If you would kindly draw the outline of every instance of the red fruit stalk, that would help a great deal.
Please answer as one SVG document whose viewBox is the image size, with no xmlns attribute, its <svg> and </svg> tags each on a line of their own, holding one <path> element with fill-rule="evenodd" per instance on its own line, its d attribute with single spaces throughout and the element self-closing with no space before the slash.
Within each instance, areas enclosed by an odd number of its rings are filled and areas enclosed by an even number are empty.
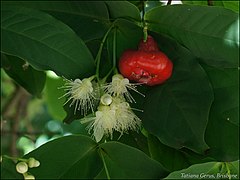
<svg viewBox="0 0 240 180">
<path fill-rule="evenodd" d="M 173 65 L 171 61 L 164 53 L 160 51 L 157 44 L 154 39 L 150 36 L 148 36 L 147 40 L 145 43 L 142 41 L 139 43 L 138 50 L 128 50 L 123 53 L 119 61 L 119 69 L 122 75 L 130 80 L 146 84 L 150 86 L 161 84 L 165 81 L 170 77 L 172 73 Z"/>
</svg>

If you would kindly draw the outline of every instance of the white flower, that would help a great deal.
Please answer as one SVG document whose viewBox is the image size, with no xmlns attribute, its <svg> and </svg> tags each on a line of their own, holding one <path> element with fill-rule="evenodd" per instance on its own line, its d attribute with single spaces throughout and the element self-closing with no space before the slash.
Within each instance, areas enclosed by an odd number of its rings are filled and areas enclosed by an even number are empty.
<svg viewBox="0 0 240 180">
<path fill-rule="evenodd" d="M 84 118 L 81 123 L 85 123 L 91 121 L 92 121 L 87 128 L 88 128 L 90 134 L 91 130 L 93 130 L 93 135 L 96 141 L 99 142 L 105 134 L 106 136 L 110 135 L 111 139 L 112 138 L 113 130 L 115 129 L 116 125 L 115 112 L 112 110 L 111 110 L 109 106 L 101 105 L 98 107 L 98 111 L 95 113 L 95 117 Z"/>
<path fill-rule="evenodd" d="M 75 104 L 74 113 L 75 114 L 76 114 L 76 110 L 80 110 L 81 112 L 81 114 L 86 115 L 87 111 L 90 109 L 91 109 L 93 113 L 93 107 L 94 103 L 95 95 L 92 82 L 91 82 L 93 78 L 91 76 L 90 78 L 86 78 L 82 80 L 78 79 L 73 80 L 75 81 L 65 79 L 67 80 L 66 84 L 61 88 L 65 88 L 64 89 L 69 92 L 65 93 L 62 97 L 59 98 L 65 97 L 67 96 L 68 98 L 64 105 L 68 103 L 68 102 L 72 100 L 70 107 Z"/>
<path fill-rule="evenodd" d="M 129 102 L 135 102 L 134 98 L 132 96 L 128 91 L 128 89 L 132 90 L 143 96 L 144 96 L 143 94 L 138 91 L 135 84 L 130 83 L 128 79 L 123 77 L 121 74 L 115 74 L 112 78 L 112 82 L 104 86 L 103 86 L 106 90 L 106 92 L 112 95 L 117 97 L 121 96 L 125 96 Z"/>
<path fill-rule="evenodd" d="M 113 102 L 110 106 L 111 109 L 115 111 L 115 116 L 117 123 L 117 125 L 115 129 L 121 133 L 122 134 L 125 132 L 129 131 L 127 130 L 132 130 L 136 131 L 140 128 L 141 124 L 141 121 L 132 110 L 128 102 L 121 98 L 116 98 L 113 98 Z"/>
<path fill-rule="evenodd" d="M 119 98 L 117 97 L 113 97 L 113 99 L 110 95 L 106 94 L 102 96 L 101 101 L 102 104 L 98 107 L 98 111 L 96 112 L 94 117 L 86 117 L 80 122 L 83 123 L 91 122 L 87 128 L 90 134 L 92 130 L 93 131 L 93 135 L 96 141 L 98 142 L 102 139 L 104 135 L 109 136 L 109 134 L 112 140 L 112 135 L 114 130 L 119 132 L 122 134 L 121 135 L 129 130 L 133 130 L 136 131 L 140 128 L 141 122 L 141 121 L 134 113 L 131 109 L 130 104 L 125 101 L 124 97 Z"/>
</svg>

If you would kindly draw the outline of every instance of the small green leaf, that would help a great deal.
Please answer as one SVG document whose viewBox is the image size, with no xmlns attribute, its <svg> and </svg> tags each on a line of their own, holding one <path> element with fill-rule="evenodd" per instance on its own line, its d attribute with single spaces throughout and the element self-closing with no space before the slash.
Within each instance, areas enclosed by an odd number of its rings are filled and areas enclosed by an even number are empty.
<svg viewBox="0 0 240 180">
<path fill-rule="evenodd" d="M 239 166 L 239 161 L 234 161 L 236 162 L 223 163 L 225 162 L 211 162 L 200 164 L 193 165 L 186 169 L 181 170 L 170 173 L 165 179 L 238 179 L 239 177 L 239 169 L 234 168 L 238 166 Z M 228 177 L 232 176 L 231 177 L 231 178 Z"/>
<path fill-rule="evenodd" d="M 189 52 L 184 50 L 177 52 L 179 57 L 174 60 L 174 65 L 172 77 L 164 84 L 155 87 L 147 93 L 144 106 L 143 125 L 148 131 L 159 138 L 162 143 L 176 149 L 186 147 L 198 153 L 202 153 L 209 148 L 208 147 L 204 139 L 205 130 L 207 125 L 209 112 L 213 99 L 213 92 L 207 76 L 205 72 L 202 68 Z"/>
<path fill-rule="evenodd" d="M 156 32 L 166 34 L 170 36 L 176 40 L 181 44 L 186 47 L 196 56 L 203 59 L 201 60 L 212 66 L 237 67 L 238 65 L 239 53 L 239 19 L 238 14 L 231 11 L 227 9 L 219 7 L 198 6 L 190 5 L 173 5 L 169 6 L 164 6 L 155 8 L 151 10 L 146 13 L 145 18 L 148 24 L 148 29 Z"/>
<path fill-rule="evenodd" d="M 47 14 L 36 10 L 20 7 L 8 5 L 4 5 L 2 8 L 1 29 L 2 27 L 2 52 L 20 57 L 39 69 L 44 70 L 52 70 L 59 75 L 67 78 L 86 77 L 92 75 L 95 68 L 93 57 L 84 43 L 70 28 L 58 20 Z"/>
<path fill-rule="evenodd" d="M 41 93 L 44 87 L 46 79 L 46 74 L 42 71 L 35 70 L 35 69 L 31 67 L 31 66 L 21 59 L 17 57 L 3 54 L 5 60 L 2 65 L 6 73 L 13 79 L 21 86 L 27 90 L 30 93 L 35 96 L 40 97 L 41 97 Z"/>
</svg>

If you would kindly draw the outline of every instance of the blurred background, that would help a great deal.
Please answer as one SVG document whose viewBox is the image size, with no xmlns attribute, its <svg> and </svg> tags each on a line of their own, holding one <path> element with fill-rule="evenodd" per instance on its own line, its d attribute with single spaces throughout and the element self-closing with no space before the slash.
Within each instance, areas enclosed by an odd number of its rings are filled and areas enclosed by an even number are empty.
<svg viewBox="0 0 240 180">
<path fill-rule="evenodd" d="M 73 122 L 69 125 L 62 122 L 67 113 L 63 110 L 64 98 L 59 99 L 64 93 L 63 89 L 59 89 L 64 83 L 63 79 L 57 76 L 51 71 L 47 71 L 46 83 L 41 97 L 38 98 L 33 96 L 15 82 L 1 69 L 1 118 L 1 154 L 4 155 L 15 156 L 13 157 L 21 156 L 29 152 L 43 144 L 55 138 L 72 134 L 87 134 L 84 126 L 78 121 Z"/>
</svg>

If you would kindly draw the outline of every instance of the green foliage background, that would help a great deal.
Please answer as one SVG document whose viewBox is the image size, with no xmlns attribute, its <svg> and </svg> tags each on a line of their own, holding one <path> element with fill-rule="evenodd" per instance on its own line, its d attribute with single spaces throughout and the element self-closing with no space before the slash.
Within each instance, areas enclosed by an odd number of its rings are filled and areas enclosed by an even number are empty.
<svg viewBox="0 0 240 180">
<path fill-rule="evenodd" d="M 30 99 L 24 107 L 29 107 L 27 116 L 23 114 L 18 126 L 22 132 L 24 145 L 31 143 L 30 138 L 40 145 L 41 138 L 53 140 L 24 155 L 24 158 L 33 157 L 41 162 L 40 167 L 29 170 L 37 178 L 50 178 L 59 179 L 78 178 L 97 179 L 108 178 L 177 179 L 182 178 L 180 173 L 211 174 L 221 174 L 236 175 L 239 179 L 239 37 L 239 1 L 213 1 L 212 6 L 207 6 L 207 1 L 184 1 L 179 5 L 166 5 L 157 1 L 146 1 L 147 8 L 143 9 L 143 1 L 60 1 L 56 2 L 46 1 L 3 1 L 1 9 L 1 60 L 3 117 L 2 122 L 8 131 L 18 121 L 8 114 L 14 114 L 17 109 L 5 112 L 7 102 L 11 102 L 10 96 L 17 98 L 13 91 L 22 87 L 33 96 L 23 95 Z M 80 116 L 72 116 L 72 109 L 67 106 L 63 107 L 64 99 L 58 99 L 64 92 L 57 88 L 63 85 L 62 77 L 71 79 L 88 77 L 95 74 L 96 68 L 96 58 L 104 36 L 106 40 L 103 45 L 100 67 L 100 78 L 104 77 L 113 66 L 113 53 L 114 35 L 116 39 L 116 56 L 118 60 L 123 52 L 128 49 L 137 49 L 137 44 L 143 36 L 142 30 L 143 26 L 142 14 L 148 27 L 148 32 L 158 43 L 159 47 L 172 61 L 174 65 L 172 77 L 164 84 L 152 87 L 141 86 L 138 90 L 146 94 L 146 98 L 132 94 L 138 103 L 130 105 L 145 112 L 136 112 L 143 122 L 143 129 L 140 133 L 131 132 L 123 136 L 117 141 L 118 134 L 113 135 L 115 140 L 97 144 L 86 131 L 85 127 L 79 123 Z M 14 162 L 3 157 L 1 178 L 22 178 L 15 170 Z M 6 135 L 2 137 L 3 153 L 11 155 L 7 149 L 5 140 L 12 138 Z M 23 132 L 29 131 L 29 122 L 34 130 L 41 133 L 29 135 Z M 9 79 L 14 80 L 14 85 L 9 83 Z M 54 77 L 49 70 L 55 72 Z M 71 123 L 67 125 L 60 121 Z M 73 135 L 67 136 L 62 136 L 70 133 Z M 40 108 L 42 113 L 38 115 Z"/>
</svg>

